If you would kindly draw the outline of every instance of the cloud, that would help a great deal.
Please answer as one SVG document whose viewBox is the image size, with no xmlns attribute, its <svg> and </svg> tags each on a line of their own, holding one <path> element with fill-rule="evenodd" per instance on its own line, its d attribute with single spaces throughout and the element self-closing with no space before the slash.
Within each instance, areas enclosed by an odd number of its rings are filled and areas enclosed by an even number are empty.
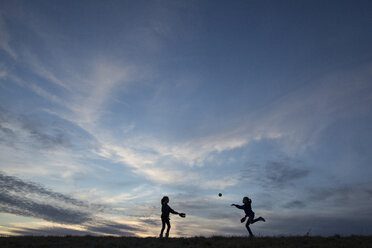
<svg viewBox="0 0 372 248">
<path fill-rule="evenodd" d="M 23 143 L 28 141 L 26 140 L 30 140 L 31 146 L 35 146 L 39 148 L 47 149 L 60 147 L 69 148 L 72 146 L 70 139 L 68 135 L 68 131 L 61 126 L 56 123 L 52 124 L 41 121 L 38 117 L 34 116 L 15 115 L 11 113 L 0 107 L 0 140 L 12 142 L 17 143 Z"/>
<path fill-rule="evenodd" d="M 72 224 L 80 224 L 88 221 L 92 219 L 92 210 L 101 211 L 103 207 L 97 206 L 91 206 L 84 202 L 56 192 L 47 189 L 39 185 L 32 183 L 23 181 L 18 178 L 1 173 L 0 176 L 1 193 L 0 198 L 0 211 L 25 216 L 30 216 L 39 218 L 54 222 Z"/>
<path fill-rule="evenodd" d="M 143 103 L 143 92 L 150 98 L 158 93 L 157 86 L 167 88 L 155 69 L 156 80 L 145 82 L 146 86 L 129 91 L 133 81 L 143 84 L 143 71 L 126 63 L 129 57 L 123 56 L 121 61 L 114 60 L 112 56 L 97 56 L 97 51 L 86 50 L 82 53 L 67 54 L 80 48 L 77 40 L 74 49 L 61 49 L 71 41 L 70 37 L 56 36 L 52 22 L 43 22 L 39 29 L 27 28 L 29 40 L 18 40 L 22 47 L 15 48 L 4 21 L 0 18 L 0 29 L 5 32 L 0 34 L 0 48 L 12 58 L 11 63 L 16 62 L 14 69 L 6 72 L 6 79 L 15 80 L 15 72 L 23 80 L 20 84 L 41 98 L 50 113 L 79 127 L 79 134 L 85 130 L 94 144 L 87 148 L 86 143 L 80 143 L 78 132 L 74 132 L 65 122 L 60 125 L 34 116 L 0 114 L 0 142 L 5 146 L 38 148 L 38 154 L 21 157 L 18 152 L 9 148 L 3 150 L 4 160 L 11 160 L 17 155 L 22 173 L 35 173 L 37 165 L 55 171 L 55 162 L 49 163 L 42 159 L 36 164 L 37 156 L 68 150 L 68 154 L 57 162 L 64 173 L 70 175 L 76 172 L 69 167 L 75 163 L 70 157 L 78 156 L 80 148 L 89 150 L 79 162 L 79 172 L 89 173 L 80 161 L 88 164 L 99 155 L 107 161 L 97 161 L 113 172 L 116 162 L 129 169 L 141 180 L 151 180 L 153 185 L 177 186 L 182 190 L 190 186 L 199 190 L 220 189 L 236 186 L 240 181 L 239 177 L 224 174 L 220 179 L 215 180 L 214 170 L 219 170 L 216 164 L 225 165 L 218 159 L 224 157 L 224 152 L 247 151 L 257 142 L 262 140 L 278 144 L 277 149 L 294 157 L 317 144 L 325 129 L 333 123 L 362 112 L 366 113 L 371 105 L 371 87 L 369 74 L 362 70 L 350 71 L 317 79 L 269 102 L 263 107 L 231 112 L 240 115 L 223 115 L 226 120 L 209 118 L 194 122 L 187 122 L 200 116 L 196 113 L 208 114 L 208 107 L 192 102 L 193 98 L 185 97 L 184 90 L 198 94 L 182 87 L 176 92 L 172 89 L 163 94 L 159 94 L 149 105 L 162 101 L 154 108 Z M 23 185 L 13 178 L 9 184 L 14 186 L 2 194 L 3 210 L 55 221 L 63 219 L 69 223 L 78 222 L 87 223 L 94 220 L 99 208 L 64 195 L 60 195 L 37 185 Z M 286 189 L 309 177 L 311 172 L 300 163 L 264 158 L 268 161 L 251 167 L 244 173 L 245 183 L 254 183 L 272 189 Z M 178 32 L 175 24 L 168 21 L 178 15 L 171 9 L 162 7 L 162 11 L 158 12 L 148 9 L 150 14 L 161 17 L 157 21 L 144 24 L 150 27 L 149 36 L 141 36 L 155 39 L 139 39 L 152 47 L 157 35 L 168 39 Z M 165 133 L 175 136 L 168 139 L 147 126 L 149 133 L 142 132 L 142 112 L 152 118 L 158 113 L 156 107 L 160 109 L 171 105 L 172 110 L 164 109 L 167 124 L 176 126 L 182 121 L 174 122 L 177 117 L 187 118 L 183 122 L 201 124 L 187 127 L 181 132 L 168 132 L 167 126 L 162 127 Z M 313 200 L 337 203 L 337 199 L 344 201 L 349 199 L 351 194 L 346 190 L 336 193 L 331 189 L 320 189 L 313 192 Z M 119 93 L 128 92 L 127 109 L 119 108 L 120 121 L 112 120 L 114 110 L 110 105 Z M 279 205 L 291 209 L 311 207 L 307 199 L 286 200 Z M 110 199 L 106 195 L 107 203 L 117 204 L 143 195 L 119 194 Z M 124 135 L 116 130 L 116 126 L 132 123 L 134 118 L 137 125 Z M 120 227 L 106 225 L 99 226 L 97 232 L 110 229 L 114 234 Z M 182 96 L 190 107 L 179 106 L 178 96 Z M 184 82 L 197 80 L 195 75 L 184 75 Z M 133 102 L 145 107 L 139 111 L 133 106 Z M 125 32 L 130 39 L 137 40 L 132 32 Z M 155 90 L 146 84 L 156 81 Z M 27 111 L 34 111 L 39 106 L 30 106 Z M 31 43 L 41 39 L 41 46 Z M 4 163 L 4 166 L 15 167 L 13 163 Z M 199 88 L 193 90 L 204 88 L 210 90 L 209 84 Z M 246 109 L 241 103 L 236 109 Z M 199 170 L 203 165 L 209 170 Z M 178 116 L 172 116 L 173 112 L 178 112 Z M 84 178 L 84 184 L 91 182 Z M 225 103 L 222 96 L 220 102 Z"/>
<path fill-rule="evenodd" d="M 229 187 L 237 185 L 240 181 L 238 177 L 232 176 L 228 176 L 215 180 L 210 180 L 206 179 L 201 182 L 200 185 L 201 188 L 210 189 L 217 189 L 221 190 L 226 188 Z"/>
<path fill-rule="evenodd" d="M 96 221 L 94 222 L 89 222 L 82 225 L 75 225 L 53 224 L 47 223 L 43 225 L 32 228 L 19 225 L 15 227 L 11 226 L 6 226 L 9 235 L 30 235 L 35 236 L 42 235 L 40 236 L 51 235 L 79 235 L 77 236 L 86 235 L 107 235 L 130 236 L 135 236 L 137 231 L 142 231 L 144 230 L 127 225 L 110 221 Z"/>
<path fill-rule="evenodd" d="M 285 162 L 287 161 L 268 161 L 265 166 L 265 174 L 266 178 L 272 185 L 277 186 L 282 186 L 287 185 L 291 182 L 305 177 L 309 174 L 309 170 L 302 168 L 296 168 L 292 167 Z"/>
<path fill-rule="evenodd" d="M 285 206 L 282 207 L 292 209 L 304 208 L 307 205 L 303 202 L 298 200 L 294 200 L 294 201 L 289 202 L 283 205 Z"/>
<path fill-rule="evenodd" d="M 369 207 L 372 203 L 372 198 L 371 200 L 370 194 L 372 187 L 371 183 L 360 183 L 356 184 L 346 184 L 336 185 L 325 187 L 313 187 L 309 188 L 305 195 L 305 199 L 314 206 L 321 206 L 326 209 L 332 209 L 332 211 L 339 213 L 339 212 L 348 210 L 352 212 L 357 212 L 363 216 L 371 216 L 372 212 Z"/>
<path fill-rule="evenodd" d="M 160 163 L 162 156 L 156 153 L 152 152 L 142 152 L 136 149 L 123 147 L 114 145 L 104 144 L 98 152 L 98 154 L 107 159 L 115 161 L 123 164 L 132 168 L 134 173 L 144 176 L 155 182 L 167 184 L 182 184 L 190 180 L 194 180 L 198 176 L 194 173 L 189 171 L 173 168 L 168 168 L 167 165 Z"/>
<path fill-rule="evenodd" d="M 183 167 L 185 160 L 173 157 L 171 152 L 167 152 L 160 154 L 148 146 L 146 146 L 148 152 L 143 152 L 144 147 L 124 148 L 126 147 L 111 145 L 104 145 L 96 152 L 101 156 L 115 162 L 120 163 L 131 168 L 134 173 L 143 176 L 152 181 L 158 183 L 170 185 L 193 185 L 193 186 L 205 189 L 222 189 L 233 186 L 239 183 L 238 176 L 228 176 L 218 179 L 210 179 L 198 173 L 198 168 Z"/>
<path fill-rule="evenodd" d="M 19 118 L 19 119 L 23 129 L 28 132 L 31 138 L 44 148 L 57 147 L 63 147 L 67 148 L 71 147 L 70 138 L 66 135 L 67 131 L 63 127 L 59 127 L 56 125 L 51 125 L 53 124 L 46 125 L 35 117 L 31 118 L 26 116 Z"/>
<path fill-rule="evenodd" d="M 21 225 L 13 226 L 7 226 L 8 234 L 12 235 L 33 236 L 50 236 L 71 235 L 75 236 L 96 235 L 107 235 L 130 236 L 135 236 L 134 230 L 135 231 L 139 230 L 124 224 L 108 222 L 101 223 L 95 223 L 87 224 L 83 226 L 75 226 L 59 224 L 53 224 L 47 223 L 40 225 L 36 225 L 33 227 L 25 227 Z"/>
<path fill-rule="evenodd" d="M 162 144 L 153 142 L 149 142 L 152 146 L 153 149 L 163 155 L 163 156 L 170 155 L 176 159 L 185 163 L 190 166 L 198 165 L 203 166 L 205 161 L 210 158 L 211 153 L 219 153 L 224 151 L 233 150 L 237 148 L 241 147 L 247 144 L 250 140 L 245 136 L 240 136 L 236 134 L 241 130 L 229 130 L 215 134 L 193 138 L 188 141 L 170 145 L 166 144 Z"/>
<path fill-rule="evenodd" d="M 273 235 L 304 235 L 308 233 L 311 235 L 331 236 L 336 234 L 343 235 L 361 234 L 368 235 L 372 234 L 372 228 L 370 224 L 372 220 L 369 216 L 364 216 L 352 214 L 346 214 L 342 216 L 334 215 L 330 213 L 326 215 L 317 213 L 294 213 L 290 214 L 280 213 L 274 213 L 266 218 L 267 220 L 267 225 L 254 227 L 257 231 L 265 233 L 270 233 Z"/>
<path fill-rule="evenodd" d="M 8 32 L 5 24 L 4 19 L 0 11 L 0 31 L 1 29 L 0 36 L 0 49 L 4 50 L 11 58 L 16 59 L 17 59 L 17 55 L 13 48 L 10 46 L 11 38 Z"/>
<path fill-rule="evenodd" d="M 326 128 L 335 123 L 346 118 L 352 118 L 363 113 L 368 113 L 370 110 L 366 107 L 371 105 L 371 94 L 372 90 L 370 82 L 370 63 L 363 66 L 340 71 L 333 71 L 313 80 L 304 86 L 287 93 L 282 97 L 267 105 L 261 110 L 264 114 L 259 117 L 262 131 L 267 130 L 276 131 L 286 138 L 282 144 L 285 152 L 303 152 L 308 148 L 316 145 Z"/>
<path fill-rule="evenodd" d="M 51 83 L 65 90 L 70 91 L 72 90 L 68 83 L 66 83 L 55 75 L 55 72 L 53 72 L 53 68 L 50 68 L 50 64 L 43 63 L 39 61 L 38 57 L 34 55 L 30 52 L 23 52 L 22 56 L 25 61 L 27 61 L 26 65 L 27 64 L 35 74 L 42 78 L 46 80 L 46 82 Z M 55 67 L 54 70 L 56 70 Z"/>
<path fill-rule="evenodd" d="M 210 211 L 210 210 L 218 208 L 219 206 L 218 204 L 219 202 L 217 198 L 213 199 L 214 198 L 203 197 L 189 196 L 187 200 L 184 199 L 180 202 L 175 205 L 176 206 L 183 209 L 190 211 Z"/>
<path fill-rule="evenodd" d="M 9 128 L 2 126 L 0 122 L 0 143 L 5 143 L 7 145 L 11 146 L 16 136 L 14 132 Z"/>
<path fill-rule="evenodd" d="M 131 234 L 132 236 L 134 231 L 140 231 L 140 229 L 125 224 L 112 222 L 113 221 L 95 221 L 90 224 L 86 225 L 88 231 L 105 234 L 120 235 L 128 235 Z"/>
<path fill-rule="evenodd" d="M 133 66 L 123 62 L 108 57 L 100 56 L 96 54 L 90 58 L 80 57 L 75 54 L 67 54 L 60 40 L 55 38 L 56 36 L 50 34 L 54 29 L 47 25 L 37 25 L 41 23 L 38 17 L 26 15 L 21 18 L 23 27 L 29 34 L 45 46 L 36 46 L 32 43 L 21 43 L 18 48 L 18 56 L 23 59 L 17 61 L 17 66 L 22 67 L 25 73 L 32 75 L 26 78 L 12 71 L 5 74 L 9 80 L 14 82 L 21 86 L 25 87 L 34 93 L 48 101 L 61 107 L 63 107 L 54 112 L 60 117 L 68 120 L 78 125 L 82 128 L 91 130 L 92 126 L 97 125 L 102 115 L 107 113 L 107 104 L 114 101 L 115 89 L 124 90 L 133 78 L 134 72 L 138 70 Z M 7 49 L 8 54 L 12 54 L 9 46 L 6 46 L 11 36 L 5 31 L 0 33 L 5 37 L 0 36 L 0 48 Z M 5 27 L 0 16 L 0 27 Z M 63 37 L 63 41 L 70 40 L 70 37 Z M 19 17 L 11 16 L 16 19 Z"/>
<path fill-rule="evenodd" d="M 299 168 L 297 167 L 302 166 L 302 163 L 303 162 L 287 158 L 276 160 L 267 161 L 264 165 L 260 164 L 252 163 L 247 163 L 244 170 L 242 170 L 243 175 L 240 177 L 244 180 L 252 180 L 259 183 L 264 187 L 270 187 L 274 188 L 281 187 L 281 188 L 291 186 L 297 180 L 307 177 L 310 173 L 309 169 L 301 167 Z"/>
<path fill-rule="evenodd" d="M 156 182 L 173 184 L 198 180 L 197 175 L 188 171 L 184 166 L 203 166 L 210 161 L 214 161 L 217 154 L 238 149 L 258 140 L 266 139 L 279 141 L 284 144 L 283 150 L 297 149 L 308 143 L 314 142 L 316 136 L 330 121 L 327 117 L 330 113 L 337 112 L 341 109 L 346 108 L 352 104 L 353 97 L 367 87 L 363 80 L 357 82 L 358 87 L 352 88 L 346 94 L 337 89 L 339 80 L 344 87 L 348 85 L 347 79 L 339 77 L 331 77 L 330 83 L 326 83 L 317 81 L 308 86 L 295 90 L 255 111 L 238 117 L 241 121 L 236 125 L 228 127 L 224 126 L 216 132 L 194 137 L 189 137 L 184 141 L 170 142 L 160 137 L 139 134 L 132 130 L 135 136 L 143 136 L 138 139 L 128 139 L 123 142 L 118 142 L 110 131 L 104 130 L 100 124 L 101 118 L 110 111 L 107 107 L 117 92 L 128 88 L 134 78 L 138 78 L 138 69 L 121 61 L 116 61 L 106 57 L 96 57 L 88 61 L 84 58 L 77 60 L 78 68 L 67 67 L 62 63 L 49 63 L 56 60 L 56 54 L 40 57 L 36 53 L 26 52 L 22 50 L 30 71 L 54 85 L 58 85 L 65 90 L 58 92 L 48 85 L 38 82 L 34 82 L 28 86 L 32 91 L 50 102 L 63 106 L 68 110 L 53 110 L 56 115 L 79 126 L 97 139 L 97 143 L 103 145 L 95 150 L 109 161 L 118 161 L 124 165 L 132 168 L 135 173 L 145 176 Z M 72 142 L 63 129 L 55 129 L 43 130 L 27 120 L 22 120 L 26 122 L 20 126 L 41 147 L 61 147 L 68 148 Z M 278 185 L 283 185 L 285 180 L 293 181 L 293 176 L 303 177 L 304 171 L 291 171 L 279 165 L 267 173 L 266 179 Z M 154 24 L 155 30 L 161 33 L 165 30 L 162 25 Z M 212 181 L 204 183 L 204 187 L 215 187 L 216 183 Z M 69 61 L 68 55 L 58 54 L 63 56 L 57 60 Z M 46 43 L 55 44 L 55 42 L 47 42 L 52 36 L 42 36 Z M 236 179 L 231 179 L 226 186 L 234 185 Z M 36 35 L 41 35 L 42 31 L 34 30 Z M 17 130 L 6 127 L 14 133 L 18 134 Z M 170 170 L 169 163 L 176 164 Z M 10 139 L 6 134 L 3 129 L 3 135 Z M 49 62 L 40 58 L 49 58 Z M 180 177 L 181 173 L 187 176 Z M 117 147 L 122 148 L 119 152 Z"/>
<path fill-rule="evenodd" d="M 140 221 L 146 225 L 148 225 L 152 226 L 157 227 L 159 226 L 161 222 L 160 219 L 155 220 L 150 218 L 142 218 Z"/>
<path fill-rule="evenodd" d="M 3 192 L 11 192 L 22 195 L 27 195 L 34 194 L 40 197 L 52 199 L 59 201 L 77 206 L 84 207 L 93 206 L 86 203 L 60 193 L 55 192 L 47 189 L 41 185 L 30 182 L 26 182 L 16 177 L 6 175 L 0 172 L 0 184 Z M 103 208 L 103 206 L 98 206 L 94 206 L 98 208 Z"/>
<path fill-rule="evenodd" d="M 32 228 L 22 227 L 8 227 L 8 231 L 10 235 L 31 236 L 49 236 L 70 235 L 79 236 L 90 235 L 98 235 L 95 233 L 93 233 L 89 231 L 83 230 L 79 230 L 71 228 L 58 227 L 54 227 L 53 226 L 49 227 Z"/>
<path fill-rule="evenodd" d="M 336 72 L 317 79 L 305 86 L 296 89 L 281 97 L 276 99 L 257 110 L 244 116 L 240 124 L 233 125 L 213 133 L 208 133 L 197 137 L 191 136 L 182 141 L 168 141 L 153 135 L 140 136 L 121 142 L 116 142 L 114 138 L 104 143 L 99 152 L 107 159 L 117 161 L 134 169 L 133 172 L 143 175 L 156 182 L 175 184 L 182 182 L 198 180 L 198 175 L 193 175 L 187 167 L 202 166 L 208 163 L 215 163 L 218 154 L 253 145 L 260 141 L 277 144 L 276 150 L 293 157 L 303 154 L 309 146 L 315 146 L 329 125 L 355 113 L 355 108 L 359 111 L 368 111 L 366 107 L 370 101 L 370 85 L 367 80 L 368 72 L 366 68 L 358 68 L 345 72 Z M 284 187 L 292 184 L 297 180 L 309 177 L 310 171 L 306 168 L 302 167 L 301 163 L 288 165 L 285 161 L 268 161 L 266 165 L 258 169 L 256 177 L 264 176 L 265 184 L 274 187 Z M 178 178 L 180 171 L 187 175 L 180 180 L 172 180 L 172 178 Z M 173 164 L 172 168 L 168 168 L 168 164 Z M 211 181 L 206 185 L 215 183 Z"/>
<path fill-rule="evenodd" d="M 140 230 L 139 228 L 99 217 L 98 214 L 107 210 L 107 206 L 95 204 L 91 204 L 87 202 L 79 200 L 63 194 L 49 190 L 42 186 L 31 182 L 27 182 L 13 176 L 9 176 L 0 172 L 0 212 L 42 219 L 54 223 L 73 225 L 77 225 L 92 233 L 100 233 L 118 235 L 125 233 L 129 233 Z"/>
<path fill-rule="evenodd" d="M 78 125 L 83 129 L 92 131 L 93 127 L 99 124 L 101 116 L 108 113 L 106 106 L 113 102 L 116 94 L 115 89 L 122 91 L 128 86 L 133 79 L 134 72 L 136 67 L 112 61 L 106 58 L 102 58 L 92 59 L 85 67 L 90 69 L 83 74 L 75 68 L 71 68 L 66 72 L 67 68 L 55 66 L 55 68 L 49 68 L 49 65 L 40 61 L 37 56 L 30 53 L 26 53 L 26 62 L 30 67 L 31 73 L 42 77 L 46 81 L 27 80 L 27 82 L 15 75 L 9 75 L 9 78 L 21 86 L 26 87 L 34 93 L 48 101 L 63 108 L 54 112 L 60 117 Z M 66 90 L 57 90 L 47 84 L 50 83 L 60 86 Z M 54 75 L 53 71 L 59 72 L 61 79 Z"/>
<path fill-rule="evenodd" d="M 15 136 L 14 132 L 10 129 L 2 126 L 0 126 L 0 130 L 2 133 L 3 134 L 6 136 L 14 137 Z"/>
<path fill-rule="evenodd" d="M 96 146 L 98 142 L 91 134 L 77 125 L 67 120 L 59 118 L 59 116 L 55 116 L 53 112 L 45 111 L 40 111 L 29 115 L 21 114 L 16 114 L 3 108 L 0 105 L 0 144 L 3 143 L 10 145 L 15 149 L 30 150 L 38 149 L 40 156 L 45 155 L 44 151 L 69 152 L 69 156 L 73 158 L 72 149 L 79 150 L 80 154 L 83 150 L 86 151 Z"/>
<path fill-rule="evenodd" d="M 40 218 L 48 221 L 67 224 L 81 224 L 87 221 L 91 220 L 91 214 L 86 212 L 72 209 L 68 209 L 55 206 L 48 204 L 38 203 L 29 199 L 17 197 L 1 192 L 0 199 L 0 212 L 8 213 L 23 216 Z"/>
</svg>

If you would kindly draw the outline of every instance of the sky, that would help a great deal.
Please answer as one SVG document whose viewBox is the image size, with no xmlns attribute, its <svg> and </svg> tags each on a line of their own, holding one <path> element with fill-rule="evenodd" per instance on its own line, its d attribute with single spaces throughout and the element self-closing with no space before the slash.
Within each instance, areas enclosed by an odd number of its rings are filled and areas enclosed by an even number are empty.
<svg viewBox="0 0 372 248">
<path fill-rule="evenodd" d="M 372 2 L 360 0 L 296 1 L 281 0 L 245 1 L 144 1 L 0 0 L 0 235 L 111 235 L 149 237 L 158 236 L 161 228 L 161 197 L 167 195 L 174 210 L 187 213 L 186 219 L 171 215 L 171 237 L 210 236 L 243 236 L 249 234 L 239 220 L 245 214 L 230 204 L 241 204 L 244 196 L 250 197 L 256 217 L 263 216 L 267 222 L 257 222 L 251 227 L 254 234 L 262 236 L 293 235 L 372 235 L 372 152 Z"/>
</svg>

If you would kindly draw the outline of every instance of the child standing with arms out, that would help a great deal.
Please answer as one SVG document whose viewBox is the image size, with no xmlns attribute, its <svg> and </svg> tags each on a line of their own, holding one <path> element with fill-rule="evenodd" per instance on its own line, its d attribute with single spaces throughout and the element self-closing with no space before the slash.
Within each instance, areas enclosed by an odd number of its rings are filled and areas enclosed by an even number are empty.
<svg viewBox="0 0 372 248">
<path fill-rule="evenodd" d="M 256 214 L 252 211 L 251 202 L 252 202 L 250 198 L 246 197 L 244 197 L 242 201 L 244 205 L 231 204 L 231 206 L 234 206 L 245 211 L 245 218 L 244 216 L 241 220 L 241 223 L 243 223 L 246 219 L 248 216 L 248 220 L 246 223 L 246 227 L 249 233 L 250 237 L 254 237 L 254 236 L 249 226 L 249 225 L 254 223 L 258 221 L 262 221 L 265 222 L 265 218 L 261 217 L 254 219 L 255 215 Z"/>
<path fill-rule="evenodd" d="M 169 214 L 170 216 L 170 213 L 174 214 L 178 214 L 180 217 L 185 218 L 185 213 L 179 213 L 175 211 L 168 205 L 169 201 L 169 197 L 165 196 L 161 199 L 162 209 L 161 219 L 162 221 L 162 227 L 160 235 L 160 238 L 164 237 L 163 236 L 163 232 L 165 228 L 165 225 L 167 225 L 167 230 L 165 236 L 165 238 L 168 238 L 170 229 L 171 228 Z"/>
</svg>

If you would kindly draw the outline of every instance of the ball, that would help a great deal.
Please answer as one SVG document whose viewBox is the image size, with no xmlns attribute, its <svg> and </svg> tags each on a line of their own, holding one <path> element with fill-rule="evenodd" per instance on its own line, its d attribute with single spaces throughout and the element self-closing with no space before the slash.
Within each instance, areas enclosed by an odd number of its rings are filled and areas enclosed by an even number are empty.
<svg viewBox="0 0 372 248">
<path fill-rule="evenodd" d="M 218 196 L 221 197 L 222 197 L 222 193 L 219 193 Z"/>
</svg>

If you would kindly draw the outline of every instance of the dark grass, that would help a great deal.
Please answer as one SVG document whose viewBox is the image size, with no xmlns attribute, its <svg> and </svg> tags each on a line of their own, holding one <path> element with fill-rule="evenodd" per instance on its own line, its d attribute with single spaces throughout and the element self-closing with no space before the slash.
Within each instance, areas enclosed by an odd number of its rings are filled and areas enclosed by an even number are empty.
<svg viewBox="0 0 372 248">
<path fill-rule="evenodd" d="M 351 248 L 356 247 L 360 248 L 367 247 L 372 247 L 372 236 L 357 236 L 341 237 L 337 235 L 331 237 L 259 237 L 255 238 L 237 237 L 214 237 L 206 238 L 202 237 L 184 238 L 171 238 L 167 239 L 149 238 L 127 237 L 107 237 L 85 236 L 67 236 L 63 237 L 49 236 L 29 236 L 7 237 L 0 237 L 0 247 L 3 248 L 15 247 L 13 248 L 24 247 L 31 248 L 35 247 L 46 248 L 53 247 L 57 248 L 61 247 L 76 248 L 74 247 L 93 248 L 116 248 L 149 247 L 153 248 L 160 247 L 177 247 L 181 248 L 186 247 L 210 247 L 233 248 L 282 248 L 287 247 L 291 248 L 304 247 L 308 248 L 313 247 L 322 247 L 326 248 L 345 247 Z"/>
</svg>

